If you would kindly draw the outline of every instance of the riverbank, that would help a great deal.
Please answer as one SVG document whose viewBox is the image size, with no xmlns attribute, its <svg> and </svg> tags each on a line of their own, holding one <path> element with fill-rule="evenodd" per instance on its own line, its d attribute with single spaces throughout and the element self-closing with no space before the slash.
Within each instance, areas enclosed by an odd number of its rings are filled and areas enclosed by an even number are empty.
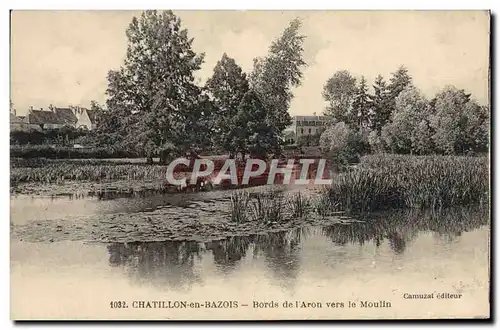
<svg viewBox="0 0 500 330">
<path fill-rule="evenodd" d="M 482 203 L 489 203 L 490 187 L 489 157 L 441 156 L 419 156 L 382 154 L 365 156 L 361 160 L 360 164 L 338 175 L 326 192 L 325 198 L 331 209 L 352 212 L 370 212 L 383 209 L 404 208 L 433 209 L 452 206 Z"/>
</svg>

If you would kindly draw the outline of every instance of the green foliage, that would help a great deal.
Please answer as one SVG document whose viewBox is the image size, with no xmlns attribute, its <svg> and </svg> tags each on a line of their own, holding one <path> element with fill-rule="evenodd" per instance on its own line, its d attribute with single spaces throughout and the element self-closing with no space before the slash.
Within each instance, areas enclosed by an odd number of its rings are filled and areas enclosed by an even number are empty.
<svg viewBox="0 0 500 330">
<path fill-rule="evenodd" d="M 296 144 L 300 147 L 312 147 L 319 146 L 320 144 L 320 139 L 321 135 L 324 131 L 324 129 L 323 129 L 319 131 L 319 132 L 312 135 L 303 135 L 298 138 Z"/>
<path fill-rule="evenodd" d="M 390 82 L 388 86 L 390 96 L 394 103 L 399 94 L 408 87 L 412 85 L 412 77 L 409 75 L 408 70 L 404 65 L 402 65 L 393 73 L 391 79 L 390 77 Z"/>
<path fill-rule="evenodd" d="M 322 152 L 339 168 L 358 161 L 361 154 L 365 152 L 367 147 L 367 141 L 365 141 L 364 134 L 356 130 L 351 129 L 348 125 L 343 122 L 339 122 L 328 128 L 323 132 L 320 138 L 320 147 Z"/>
<path fill-rule="evenodd" d="M 434 112 L 430 119 L 430 125 L 434 131 L 433 140 L 439 152 L 445 154 L 464 154 L 474 152 L 484 152 L 488 150 L 489 132 L 489 111 L 487 107 L 481 107 L 474 101 L 470 99 L 470 94 L 466 94 L 464 90 L 460 90 L 452 86 L 447 86 L 444 90 L 437 94 L 434 101 Z"/>
<path fill-rule="evenodd" d="M 391 121 L 387 125 L 383 127 L 381 135 L 384 142 L 391 152 L 397 153 L 427 154 L 432 152 L 432 132 L 430 129 L 428 121 L 431 111 L 429 103 L 420 91 L 413 86 L 409 86 L 399 94 L 396 100 L 395 109 L 391 116 Z"/>
<path fill-rule="evenodd" d="M 354 212 L 372 211 L 387 208 L 437 208 L 455 205 L 463 205 L 487 201 L 489 197 L 489 160 L 485 157 L 433 156 L 373 155 L 363 157 L 360 165 L 356 168 L 340 174 L 326 193 L 332 206 L 339 210 Z"/>
<path fill-rule="evenodd" d="M 198 70 L 203 62 L 203 55 L 197 55 L 192 49 L 193 39 L 189 38 L 186 30 L 181 28 L 181 20 L 170 11 L 160 12 L 147 10 L 138 18 L 134 17 L 126 32 L 128 43 L 126 57 L 123 65 L 119 70 L 110 72 L 108 76 L 108 95 L 107 108 L 110 113 L 106 116 L 109 128 L 106 132 L 119 134 L 124 148 L 142 151 L 150 157 L 156 154 L 164 155 L 166 151 L 180 153 L 191 148 L 208 143 L 210 126 L 209 116 L 213 109 L 211 103 L 194 82 L 194 72 Z"/>
<path fill-rule="evenodd" d="M 58 146 L 54 147 L 50 145 L 22 145 L 24 146 L 11 145 L 10 150 L 10 158 L 38 158 L 61 159 L 85 159 L 94 158 L 98 159 L 111 158 L 134 158 L 140 156 L 140 155 L 122 149 L 118 149 L 107 147 L 97 147 L 82 149 L 76 149 L 72 147 Z"/>
<path fill-rule="evenodd" d="M 242 150 L 242 143 L 238 139 L 239 128 L 235 118 L 238 112 L 241 101 L 250 88 L 245 74 L 235 61 L 224 53 L 222 57 L 215 66 L 213 76 L 206 82 L 206 88 L 213 98 L 215 107 L 214 116 L 214 145 L 219 146 L 222 150 L 227 151 L 232 155 Z"/>
<path fill-rule="evenodd" d="M 61 183 L 68 180 L 73 181 L 87 181 L 94 182 L 124 180 L 145 180 L 163 182 L 166 176 L 167 166 L 138 164 L 107 164 L 103 163 L 99 164 L 75 162 L 55 162 L 49 163 L 41 167 L 15 167 L 11 169 L 11 183 L 15 184 L 25 182 L 52 183 Z"/>
<path fill-rule="evenodd" d="M 371 108 L 370 115 L 370 126 L 373 131 L 375 131 L 378 136 L 380 136 L 383 127 L 389 122 L 392 111 L 392 105 L 390 96 L 390 92 L 382 76 L 378 75 L 375 80 L 373 87 L 374 91 L 374 95 L 369 95 Z"/>
<path fill-rule="evenodd" d="M 231 222 L 242 223 L 248 221 L 248 216 L 246 212 L 248 206 L 249 198 L 249 193 L 245 191 L 237 191 L 232 193 L 231 198 L 230 210 L 231 218 Z"/>
<path fill-rule="evenodd" d="M 60 129 L 52 129 L 40 131 L 39 130 L 21 131 L 14 130 L 10 132 L 10 145 L 26 145 L 54 144 L 60 146 L 71 146 L 76 143 L 80 143 L 83 138 L 91 134 L 91 131 L 69 127 L 64 127 Z"/>
<path fill-rule="evenodd" d="M 351 111 L 352 105 L 356 95 L 356 79 L 346 70 L 342 70 L 337 72 L 325 83 L 323 90 L 323 97 L 327 103 L 327 107 L 325 110 L 325 115 L 331 118 L 335 122 L 341 122 L 339 121 L 349 122 L 349 115 Z"/>
<path fill-rule="evenodd" d="M 276 133 L 271 126 L 267 122 L 262 120 L 268 113 L 265 103 L 262 102 L 258 94 L 251 89 L 244 96 L 238 107 L 238 111 L 235 119 L 236 127 L 236 135 L 234 139 L 235 147 L 239 150 L 257 156 L 267 155 L 267 153 L 275 148 L 278 143 Z"/>
<path fill-rule="evenodd" d="M 250 77 L 251 88 L 256 92 L 263 103 L 266 110 L 266 116 L 262 118 L 274 133 L 275 135 L 280 136 L 285 128 L 291 124 L 291 118 L 288 110 L 293 97 L 292 88 L 299 86 L 301 82 L 302 76 L 301 68 L 306 65 L 303 59 L 303 43 L 306 37 L 299 34 L 301 23 L 297 18 L 291 22 L 280 37 L 271 44 L 268 54 L 265 58 L 258 58 L 254 60 L 254 69 Z M 280 140 L 272 138 L 270 141 L 277 145 Z"/>
<path fill-rule="evenodd" d="M 299 192 L 294 194 L 288 201 L 288 205 L 291 211 L 290 213 L 291 213 L 293 217 L 301 218 L 305 216 L 309 213 L 311 207 L 311 203 L 309 199 L 305 196 L 300 193 L 300 190 Z"/>
<path fill-rule="evenodd" d="M 367 84 L 366 83 L 366 79 L 362 76 L 358 85 L 355 92 L 354 99 L 352 105 L 352 109 L 349 117 L 347 122 L 352 129 L 359 130 L 365 129 L 369 127 L 370 120 L 369 116 L 371 107 Z"/>
<path fill-rule="evenodd" d="M 257 193 L 252 196 L 250 203 L 254 221 L 269 223 L 269 224 L 282 222 L 285 218 L 284 217 L 284 210 L 286 203 L 282 192 L 277 190 L 272 189 L 268 191 L 263 193 Z"/>
</svg>

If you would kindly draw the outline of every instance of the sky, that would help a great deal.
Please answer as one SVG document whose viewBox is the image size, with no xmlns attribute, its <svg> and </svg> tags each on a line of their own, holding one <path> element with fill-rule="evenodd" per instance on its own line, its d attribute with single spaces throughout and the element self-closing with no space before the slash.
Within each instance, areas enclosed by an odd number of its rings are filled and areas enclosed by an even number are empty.
<svg viewBox="0 0 500 330">
<path fill-rule="evenodd" d="M 291 20 L 298 16 L 302 21 L 301 33 L 307 37 L 304 43 L 304 58 L 308 65 L 303 70 L 303 80 L 301 86 L 294 89 L 294 97 L 290 109 L 292 115 L 320 115 L 326 106 L 321 94 L 325 83 L 337 70 L 348 70 L 356 77 L 365 76 L 370 85 L 379 73 L 387 79 L 401 65 L 406 65 L 416 85 L 426 96 L 431 97 L 448 84 L 465 89 L 480 103 L 488 104 L 489 16 L 485 11 L 240 11 L 174 11 L 180 18 L 190 37 L 194 38 L 193 47 L 196 52 L 205 54 L 205 62 L 197 75 L 200 85 L 212 74 L 213 68 L 224 52 L 234 59 L 247 73 L 251 72 L 254 58 L 266 55 L 271 42 L 279 36 Z M 125 31 L 134 16 L 139 16 L 141 12 L 131 11 L 12 11 L 11 16 L 11 99 L 19 115 L 25 114 L 31 105 L 35 108 L 47 108 L 50 103 L 56 106 L 78 105 L 88 108 L 92 99 L 102 104 L 106 101 L 107 72 L 119 68 L 125 57 L 127 42 Z"/>
</svg>

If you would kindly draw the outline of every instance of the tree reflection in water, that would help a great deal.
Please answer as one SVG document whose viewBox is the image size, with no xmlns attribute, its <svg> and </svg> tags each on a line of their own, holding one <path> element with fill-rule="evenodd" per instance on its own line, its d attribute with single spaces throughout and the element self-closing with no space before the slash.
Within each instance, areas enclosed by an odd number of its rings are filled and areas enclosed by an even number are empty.
<svg viewBox="0 0 500 330">
<path fill-rule="evenodd" d="M 421 232 L 433 232 L 448 242 L 454 240 L 464 232 L 470 231 L 489 223 L 489 210 L 485 207 L 469 207 L 430 212 L 418 212 L 413 210 L 395 211 L 375 214 L 362 218 L 363 222 L 355 222 L 347 224 L 339 224 L 321 228 L 304 228 L 285 231 L 273 232 L 263 235 L 238 236 L 208 242 L 204 244 L 191 241 L 182 241 L 115 243 L 108 245 L 110 265 L 124 267 L 131 278 L 140 283 L 179 290 L 189 290 L 196 283 L 201 281 L 200 272 L 197 261 L 212 253 L 215 266 L 225 274 L 231 274 L 243 258 L 247 257 L 248 249 L 253 248 L 253 258 L 264 258 L 266 265 L 279 285 L 288 290 L 292 290 L 300 269 L 300 256 L 301 242 L 314 232 L 328 237 L 333 243 L 342 246 L 349 244 L 360 245 L 372 242 L 378 247 L 386 240 L 395 254 L 403 254 L 408 246 Z"/>
<path fill-rule="evenodd" d="M 139 242 L 125 243 L 115 243 L 108 245 L 109 259 L 109 263 L 113 266 L 121 266 L 125 267 L 131 277 L 137 282 L 161 287 L 165 286 L 179 290 L 190 290 L 193 284 L 201 280 L 195 270 L 195 259 L 200 257 L 200 244 L 196 242 L 184 241 L 166 241 L 164 242 L 151 242 L 143 243 Z"/>
<path fill-rule="evenodd" d="M 409 243 L 415 239 L 420 232 L 433 232 L 449 241 L 459 236 L 464 232 L 470 231 L 489 223 L 489 212 L 488 208 L 478 206 L 474 207 L 446 209 L 439 211 L 428 211 L 424 212 L 415 210 L 402 210 L 372 214 L 361 219 L 363 222 L 357 222 L 345 225 L 335 225 L 322 228 L 323 234 L 328 237 L 335 243 L 340 245 L 344 245 L 348 243 L 361 245 L 373 241 L 377 247 L 381 245 L 386 238 L 390 247 L 397 254 L 403 254 Z"/>
<path fill-rule="evenodd" d="M 227 274 L 231 272 L 240 260 L 244 258 L 249 248 L 253 241 L 252 237 L 248 236 L 242 236 L 240 237 L 236 236 L 221 240 L 212 241 L 206 244 L 207 250 L 211 250 L 214 258 L 214 262 L 218 269 Z"/>
</svg>

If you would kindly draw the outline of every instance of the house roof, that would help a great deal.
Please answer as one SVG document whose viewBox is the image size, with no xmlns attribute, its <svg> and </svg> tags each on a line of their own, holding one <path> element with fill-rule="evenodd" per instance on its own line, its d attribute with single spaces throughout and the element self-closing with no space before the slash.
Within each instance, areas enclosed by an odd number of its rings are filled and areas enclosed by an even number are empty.
<svg viewBox="0 0 500 330">
<path fill-rule="evenodd" d="M 96 113 L 97 115 L 96 110 L 91 110 L 85 109 L 92 124 L 95 124 L 96 120 Z"/>
<path fill-rule="evenodd" d="M 319 121 L 324 119 L 326 117 L 322 116 L 293 116 L 295 117 L 291 117 L 296 120 L 307 121 Z"/>
<path fill-rule="evenodd" d="M 55 115 L 56 114 L 59 118 L 59 119 L 63 120 L 65 124 L 74 124 L 77 122 L 77 118 L 73 112 L 70 108 L 54 108 Z"/>
<path fill-rule="evenodd" d="M 50 111 L 38 110 L 31 110 L 28 116 L 29 116 L 29 123 L 34 124 L 66 124 L 65 120 L 60 116 L 59 116 L 54 112 Z"/>
</svg>

